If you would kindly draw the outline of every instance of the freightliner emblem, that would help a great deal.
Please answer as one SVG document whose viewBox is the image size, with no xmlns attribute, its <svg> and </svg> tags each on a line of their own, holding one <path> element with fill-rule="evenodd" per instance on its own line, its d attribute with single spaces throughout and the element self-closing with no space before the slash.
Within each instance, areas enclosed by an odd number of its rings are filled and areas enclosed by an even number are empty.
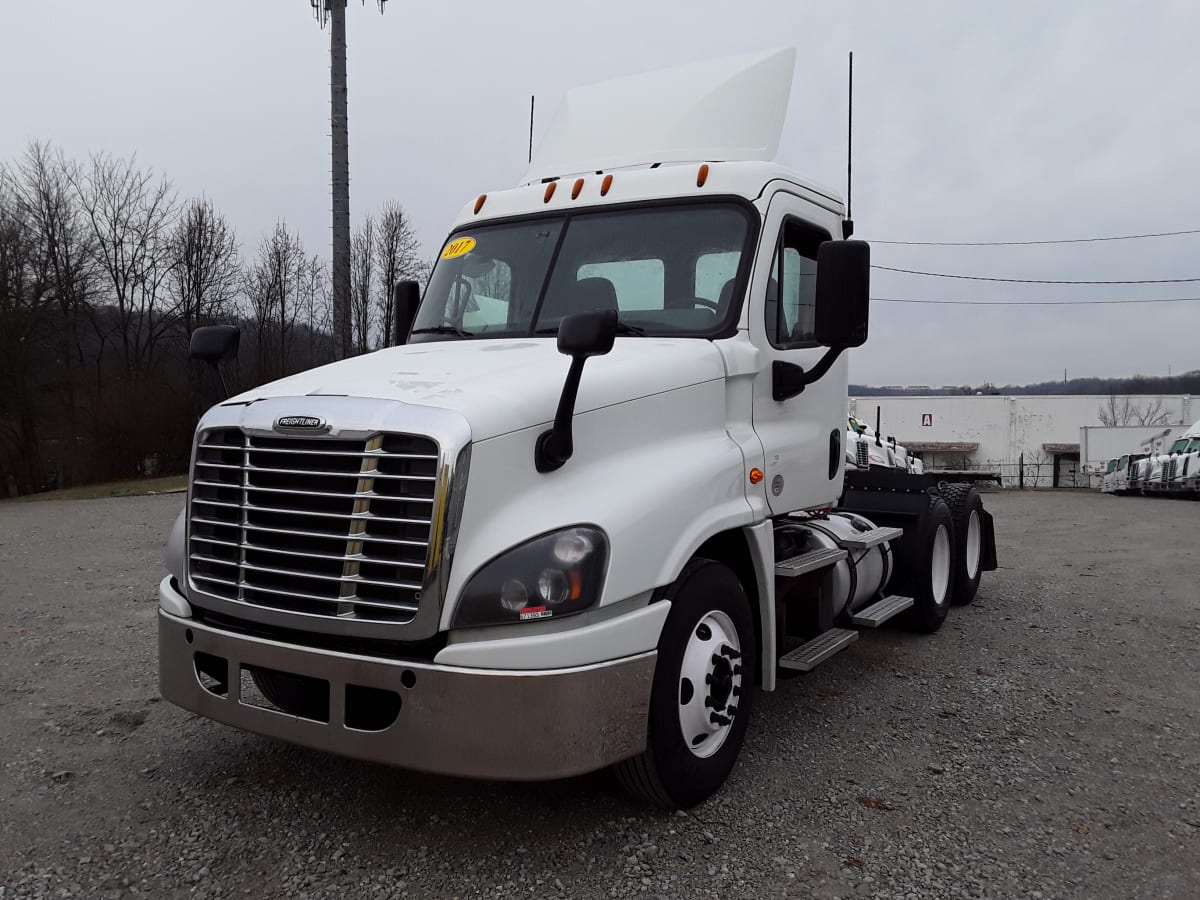
<svg viewBox="0 0 1200 900">
<path fill-rule="evenodd" d="M 330 429 L 324 419 L 314 416 L 295 415 L 279 417 L 274 424 L 275 431 L 309 434 L 328 432 Z"/>
</svg>

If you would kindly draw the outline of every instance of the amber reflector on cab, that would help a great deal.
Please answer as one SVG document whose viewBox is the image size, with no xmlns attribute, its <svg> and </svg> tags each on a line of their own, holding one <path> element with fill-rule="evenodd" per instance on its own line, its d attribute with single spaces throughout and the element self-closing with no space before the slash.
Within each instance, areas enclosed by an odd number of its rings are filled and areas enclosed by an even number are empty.
<svg viewBox="0 0 1200 900">
<path fill-rule="evenodd" d="M 762 470 L 761 470 L 756 467 L 750 470 L 749 477 L 751 483 L 756 485 L 762 482 L 765 476 Z"/>
</svg>

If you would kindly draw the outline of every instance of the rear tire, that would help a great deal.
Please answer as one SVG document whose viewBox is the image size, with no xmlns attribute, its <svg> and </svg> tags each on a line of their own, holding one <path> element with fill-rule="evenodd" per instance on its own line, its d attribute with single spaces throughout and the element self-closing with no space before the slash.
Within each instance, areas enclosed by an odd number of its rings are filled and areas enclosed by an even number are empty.
<svg viewBox="0 0 1200 900">
<path fill-rule="evenodd" d="M 906 624 L 914 630 L 927 633 L 935 632 L 941 627 L 949 610 L 954 584 L 955 562 L 955 531 L 950 509 L 941 497 L 931 496 L 928 507 L 920 517 L 912 534 L 905 537 L 894 550 L 896 570 L 891 591 L 913 597 L 914 605 L 906 615 Z"/>
<path fill-rule="evenodd" d="M 719 789 L 734 767 L 750 717 L 757 664 L 754 624 L 747 597 L 735 573 L 722 563 L 700 558 L 691 561 L 665 595 L 672 605 L 660 637 L 650 704 L 646 752 L 613 767 L 620 783 L 633 794 L 660 807 L 686 809 L 701 803 Z"/>
<path fill-rule="evenodd" d="M 983 568 L 983 504 L 975 485 L 968 483 L 946 483 L 941 489 L 942 496 L 950 510 L 954 525 L 955 539 L 954 583 L 951 599 L 954 604 L 963 605 L 971 603 L 976 596 L 981 580 Z"/>
</svg>

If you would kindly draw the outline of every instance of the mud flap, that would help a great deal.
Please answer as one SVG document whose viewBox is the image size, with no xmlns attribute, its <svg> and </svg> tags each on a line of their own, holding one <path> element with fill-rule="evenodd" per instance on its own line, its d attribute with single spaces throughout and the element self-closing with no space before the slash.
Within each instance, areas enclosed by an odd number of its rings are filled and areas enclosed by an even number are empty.
<svg viewBox="0 0 1200 900">
<path fill-rule="evenodd" d="M 998 567 L 994 531 L 993 516 L 985 509 L 981 509 L 982 542 L 980 563 L 982 571 L 995 571 Z"/>
</svg>

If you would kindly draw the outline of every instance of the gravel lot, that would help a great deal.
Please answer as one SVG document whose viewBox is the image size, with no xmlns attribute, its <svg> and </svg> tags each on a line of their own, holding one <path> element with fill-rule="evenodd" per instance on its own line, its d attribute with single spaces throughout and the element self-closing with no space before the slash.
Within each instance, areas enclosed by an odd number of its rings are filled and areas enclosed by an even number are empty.
<svg viewBox="0 0 1200 900">
<path fill-rule="evenodd" d="M 689 815 L 650 811 L 625 798 L 606 773 L 544 785 L 493 784 L 438 778 L 348 761 L 242 733 L 192 716 L 157 699 L 154 595 L 166 533 L 183 500 L 179 495 L 97 501 L 0 504 L 0 896 L 307 897 L 1055 897 L 1196 897 L 1200 891 L 1200 552 L 1200 503 L 1049 492 L 986 496 L 997 523 L 1001 570 L 987 576 L 976 604 L 956 611 L 933 638 L 881 629 L 815 672 L 760 697 L 740 765 L 722 793 Z"/>
</svg>

